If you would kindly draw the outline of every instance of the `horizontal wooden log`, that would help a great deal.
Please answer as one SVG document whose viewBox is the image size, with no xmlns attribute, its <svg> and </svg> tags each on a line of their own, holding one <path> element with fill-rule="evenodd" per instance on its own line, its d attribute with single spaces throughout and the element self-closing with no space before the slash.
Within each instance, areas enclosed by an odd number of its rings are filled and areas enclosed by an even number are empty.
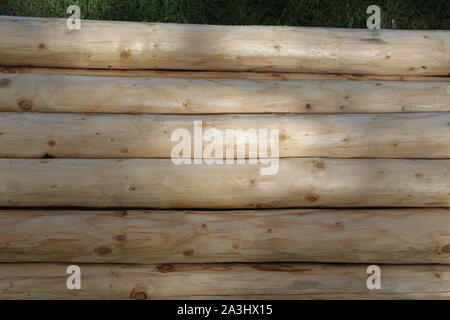
<svg viewBox="0 0 450 320">
<path fill-rule="evenodd" d="M 266 130 L 268 140 L 267 153 L 264 157 L 277 155 L 271 150 L 279 150 L 279 157 L 395 158 L 450 158 L 450 113 L 425 113 L 346 115 L 193 115 L 186 116 L 166 115 L 46 114 L 0 113 L 0 157 L 19 158 L 39 158 L 46 155 L 59 158 L 170 158 L 175 147 L 186 140 L 191 147 L 191 151 L 188 157 L 194 157 L 194 149 L 193 143 L 196 132 L 201 132 L 199 145 L 205 158 L 210 156 L 206 149 L 210 147 L 211 141 L 201 141 L 209 128 L 220 130 L 223 146 L 218 146 L 224 157 L 231 152 L 238 158 L 248 158 L 251 146 L 257 147 L 260 130 Z M 180 129 L 189 130 L 190 135 L 179 139 L 171 140 L 173 133 Z M 242 130 L 250 136 L 242 135 L 243 139 L 238 139 L 227 130 Z M 278 135 L 272 137 L 273 129 L 278 129 Z M 244 150 L 241 155 L 236 150 Z"/>
<path fill-rule="evenodd" d="M 226 26 L 93 21 L 83 20 L 81 30 L 67 30 L 67 19 L 55 19 L 1 16 L 0 23 L 2 34 L 0 41 L 0 64 L 6 66 L 29 66 L 87 68 L 140 69 L 209 70 L 300 72 L 323 73 L 343 73 L 397 75 L 448 75 L 450 71 L 450 31 L 412 30 L 375 30 L 265 26 Z"/>
<path fill-rule="evenodd" d="M 171 159 L 132 159 L 128 160 L 56 159 L 35 160 L 27 159 L 0 159 L 0 174 L 3 186 L 0 195 L 0 206 L 70 206 L 95 207 L 198 208 L 349 207 L 387 206 L 392 207 L 450 207 L 450 160 L 410 160 L 330 159 L 310 158 L 294 159 L 272 159 L 272 164 L 207 164 L 175 165 Z M 271 170 L 263 175 L 262 168 L 271 166 Z"/>
<path fill-rule="evenodd" d="M 145 263 L 254 262 L 299 262 L 382 263 L 450 264 L 450 237 L 447 232 L 450 216 L 449 209 L 427 209 L 321 210 L 293 209 L 289 210 L 223 211 L 129 211 L 0 210 L 0 262 L 34 262 Z"/>
<path fill-rule="evenodd" d="M 81 265 L 81 290 L 70 290 L 65 286 L 69 275 L 65 273 L 69 264 L 31 264 L 0 264 L 0 299 L 191 299 L 370 299 L 450 299 L 450 266 L 444 265 L 380 265 L 381 273 L 381 289 L 371 291 L 367 287 L 367 265 L 289 264 L 240 264 L 128 265 L 89 264 Z"/>
<path fill-rule="evenodd" d="M 25 73 L 44 74 L 67 75 L 92 76 L 135 77 L 170 78 L 200 78 L 250 80 L 345 80 L 380 81 L 417 81 L 450 82 L 450 76 L 411 76 L 379 75 L 348 74 L 326 73 L 295 73 L 291 72 L 287 73 L 269 72 L 243 72 L 211 71 L 156 70 L 120 69 L 88 69 L 66 68 L 25 67 L 0 67 L 0 73 Z"/>
<path fill-rule="evenodd" d="M 0 111 L 42 112 L 143 113 L 183 114 L 214 113 L 382 113 L 405 112 L 433 112 L 450 111 L 450 82 L 377 81 L 304 80 L 292 81 L 250 80 L 216 79 L 101 77 L 29 74 L 0 74 Z"/>
</svg>

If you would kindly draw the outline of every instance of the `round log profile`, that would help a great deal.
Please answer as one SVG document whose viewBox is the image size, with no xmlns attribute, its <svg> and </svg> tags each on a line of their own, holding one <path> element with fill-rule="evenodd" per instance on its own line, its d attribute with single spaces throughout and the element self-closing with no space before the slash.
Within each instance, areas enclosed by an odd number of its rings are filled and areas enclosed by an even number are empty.
<svg viewBox="0 0 450 320">
<path fill-rule="evenodd" d="M 80 30 L 68 30 L 66 19 L 55 19 L 0 16 L 0 28 L 2 35 L 0 42 L 0 64 L 6 66 L 135 69 L 149 69 L 253 71 L 402 75 L 448 75 L 450 71 L 450 31 L 414 30 L 374 30 L 270 26 L 228 26 L 97 21 L 82 20 Z"/>
<path fill-rule="evenodd" d="M 386 81 L 297 80 L 288 81 L 185 78 L 106 77 L 30 74 L 4 74 L 0 75 L 0 112 L 50 112 L 73 113 L 126 113 L 197 114 L 250 113 L 390 113 L 415 112 L 450 112 L 450 82 Z"/>
<path fill-rule="evenodd" d="M 67 290 L 66 283 L 69 276 L 66 271 L 69 264 L 30 264 L 26 263 L 16 264 L 0 264 L 0 299 L 130 299 L 139 300 L 162 299 L 286 299 L 449 299 L 450 266 L 444 265 L 380 265 L 381 277 L 381 290 L 369 290 L 367 286 L 368 276 L 367 271 L 368 265 L 320 264 L 182 264 L 143 265 L 85 264 L 79 265 L 81 273 L 81 290 Z"/>
<path fill-rule="evenodd" d="M 50 156 L 56 158 L 168 158 L 181 156 L 193 158 L 198 147 L 203 158 L 224 157 L 232 152 L 236 158 L 275 157 L 285 158 L 308 157 L 355 158 L 450 158 L 450 112 L 444 113 L 367 114 L 323 115 L 312 114 L 268 115 L 264 114 L 246 115 L 162 115 L 86 114 L 0 113 L 0 157 L 9 158 L 38 158 Z M 207 135 L 214 131 L 214 152 L 209 152 L 212 144 Z M 267 148 L 258 148 L 259 139 L 267 138 Z M 177 135 L 180 130 L 186 130 L 182 136 Z M 179 145 L 184 146 L 180 152 L 176 151 Z M 193 144 L 197 147 L 187 147 Z"/>
<path fill-rule="evenodd" d="M 267 208 L 306 207 L 446 207 L 450 206 L 450 160 L 361 159 L 292 158 L 288 159 L 270 159 L 266 162 L 235 164 L 175 164 L 172 159 L 0 159 L 0 175 L 4 184 L 4 192 L 0 192 L 0 206 L 15 207 L 49 206 L 68 207 L 123 207 L 156 208 Z"/>
<path fill-rule="evenodd" d="M 450 237 L 446 234 L 450 221 L 450 209 L 424 209 L 304 209 L 220 211 L 104 210 L 99 211 L 37 210 L 0 210 L 0 262 L 140 263 L 144 264 L 159 263 L 283 262 L 379 263 L 402 264 L 450 264 Z"/>
</svg>

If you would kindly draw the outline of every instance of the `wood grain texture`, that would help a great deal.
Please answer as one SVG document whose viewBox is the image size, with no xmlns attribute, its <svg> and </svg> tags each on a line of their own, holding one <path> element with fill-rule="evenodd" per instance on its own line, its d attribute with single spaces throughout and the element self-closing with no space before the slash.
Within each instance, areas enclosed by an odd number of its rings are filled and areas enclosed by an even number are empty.
<svg viewBox="0 0 450 320">
<path fill-rule="evenodd" d="M 450 158 L 450 113 L 425 113 L 346 115 L 162 115 L 50 114 L 0 113 L 0 157 L 19 158 L 38 158 L 47 155 L 58 158 L 171 158 L 173 148 L 181 142 L 178 138 L 172 141 L 172 134 L 178 129 L 187 129 L 194 140 L 194 123 L 200 121 L 203 135 L 207 134 L 208 129 L 218 129 L 223 137 L 223 157 L 232 150 L 236 156 L 248 158 L 250 144 L 257 146 L 260 130 L 267 130 L 268 148 L 267 156 L 277 156 L 270 150 L 273 142 L 279 143 L 279 157 L 393 158 Z M 243 139 L 226 139 L 230 134 L 228 130 L 243 130 Z M 202 144 L 202 153 L 209 158 L 207 150 L 211 142 L 205 140 Z M 272 129 L 279 129 L 278 137 L 272 136 Z M 236 148 L 244 150 L 241 155 L 237 155 Z"/>
<path fill-rule="evenodd" d="M 142 211 L 132 210 L 124 211 L 0 210 L 0 262 L 35 262 L 144 263 L 265 262 L 330 262 L 349 263 L 450 264 L 450 238 L 448 231 L 450 224 L 450 209 L 427 209 L 385 209 L 359 210 L 351 209 L 329 210 L 296 209 L 286 210 L 212 211 L 160 211 L 154 210 Z"/>
<path fill-rule="evenodd" d="M 262 71 L 402 75 L 448 75 L 450 71 L 450 32 L 425 30 L 375 30 L 265 26 L 226 26 L 93 21 L 83 20 L 81 30 L 68 30 L 65 19 L 55 19 L 1 16 L 0 23 L 2 34 L 0 41 L 0 61 L 3 66 L 31 66 L 87 68 L 205 70 Z"/>
<path fill-rule="evenodd" d="M 66 269 L 70 264 L 0 264 L 0 299 L 190 299 L 379 299 L 450 299 L 450 265 L 381 265 L 381 290 L 368 290 L 366 284 L 368 276 L 366 272 L 367 265 L 295 264 L 195 264 L 132 265 L 92 264 L 81 265 L 81 290 L 67 290 L 66 285 L 67 276 Z"/>
<path fill-rule="evenodd" d="M 274 175 L 261 175 L 260 168 L 266 164 L 209 165 L 205 164 L 175 165 L 171 159 L 90 160 L 84 159 L 46 159 L 42 160 L 20 159 L 0 159 L 0 173 L 3 185 L 0 194 L 0 206 L 16 207 L 35 206 L 129 207 L 166 208 L 245 208 L 308 207 L 358 207 L 379 206 L 402 207 L 448 207 L 450 203 L 450 160 L 409 160 L 391 159 L 387 160 L 302 158 L 304 159 L 280 159 L 278 172 Z"/>
<path fill-rule="evenodd" d="M 450 76 L 407 76 L 385 75 L 348 74 L 328 73 L 297 73 L 291 72 L 287 73 L 271 72 L 248 72 L 226 71 L 204 71 L 162 70 L 140 69 L 103 69 L 57 68 L 33 67 L 10 67 L 0 66 L 0 73 L 22 73 L 43 74 L 66 75 L 93 76 L 132 77 L 171 78 L 200 78 L 248 80 L 345 80 L 380 81 L 397 81 L 450 82 Z"/>
<path fill-rule="evenodd" d="M 155 113 L 172 114 L 225 113 L 383 113 L 404 112 L 433 112 L 450 111 L 450 82 L 382 81 L 301 80 L 297 81 L 247 80 L 221 79 L 104 77 L 27 74 L 0 74 L 0 111 L 84 113 Z"/>
</svg>

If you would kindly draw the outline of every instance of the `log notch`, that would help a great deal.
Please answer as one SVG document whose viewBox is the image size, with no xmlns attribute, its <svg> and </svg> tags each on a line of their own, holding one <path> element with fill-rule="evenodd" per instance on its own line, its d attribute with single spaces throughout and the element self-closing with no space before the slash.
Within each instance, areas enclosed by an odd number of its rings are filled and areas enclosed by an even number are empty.
<svg viewBox="0 0 450 320">
<path fill-rule="evenodd" d="M 163 78 L 200 78 L 223 79 L 250 80 L 346 80 L 369 81 L 395 81 L 450 82 L 450 77 L 446 76 L 437 77 L 429 76 L 407 76 L 385 75 L 342 74 L 330 73 L 323 74 L 317 73 L 302 73 L 254 72 L 207 71 L 185 71 L 179 70 L 175 71 L 167 70 L 160 70 L 118 69 L 87 69 L 65 68 L 27 67 L 0 67 L 0 73 L 13 73 L 71 75 L 87 76 L 140 77 Z"/>
<path fill-rule="evenodd" d="M 175 130 L 182 128 L 189 131 L 193 140 L 195 121 L 202 121 L 203 135 L 210 128 L 218 129 L 223 135 L 223 156 L 233 149 L 236 156 L 236 146 L 245 150 L 244 156 L 248 158 L 249 144 L 257 145 L 259 130 L 267 130 L 268 144 L 269 149 L 274 139 L 279 143 L 279 154 L 281 158 L 292 157 L 380 158 L 450 158 L 450 113 L 418 113 L 367 115 L 211 115 L 115 115 L 97 114 L 99 115 L 0 113 L 0 157 L 19 158 L 39 158 L 46 155 L 59 158 L 171 158 L 172 149 L 181 141 L 171 141 L 171 137 Z M 233 138 L 231 142 L 225 138 L 228 129 L 243 130 L 249 134 L 242 139 Z M 278 137 L 272 137 L 272 129 L 279 129 Z M 203 150 L 209 146 L 210 142 L 204 141 Z M 276 155 L 268 150 L 267 156 Z"/>
<path fill-rule="evenodd" d="M 406 112 L 433 112 L 450 111 L 450 82 L 382 81 L 301 80 L 296 81 L 244 80 L 221 79 L 100 77 L 32 74 L 0 74 L 0 111 L 43 112 L 141 113 L 186 114 L 211 113 L 379 113 Z"/>
<path fill-rule="evenodd" d="M 66 269 L 70 264 L 0 264 L 0 299 L 185 299 L 408 299 L 449 299 L 450 265 L 381 265 L 381 290 L 367 290 L 366 282 L 368 277 L 366 273 L 367 265 L 301 264 L 238 264 L 130 265 L 91 264 L 81 265 L 81 290 L 67 290 L 66 285 L 67 278 Z"/>
<path fill-rule="evenodd" d="M 209 165 L 205 164 L 175 165 L 171 159 L 90 160 L 84 159 L 51 159 L 39 160 L 17 159 L 0 159 L 0 170 L 5 192 L 0 193 L 0 206 L 60 206 L 115 207 L 178 208 L 244 208 L 317 207 L 358 207 L 379 206 L 402 207 L 450 207 L 450 160 L 350 159 L 333 159 L 305 158 L 301 159 L 280 159 L 277 172 L 277 159 L 273 159 L 271 166 L 275 175 L 261 175 L 260 169 L 269 165 L 261 164 Z"/>
<path fill-rule="evenodd" d="M 448 75 L 450 71 L 450 31 L 411 30 L 372 30 L 259 26 L 227 26 L 91 21 L 83 21 L 81 30 L 68 32 L 65 19 L 51 19 L 2 16 L 0 20 L 2 35 L 0 39 L 0 61 L 3 66 L 30 66 L 86 68 L 142 69 L 211 70 L 334 73 L 376 74 L 389 75 Z"/>
<path fill-rule="evenodd" d="M 450 221 L 450 209 L 428 209 L 320 210 L 293 209 L 285 210 L 217 211 L 213 212 L 197 211 L 94 211 L 0 210 L 0 262 L 26 262 L 151 263 L 256 262 L 310 262 L 426 264 L 431 263 L 450 263 L 450 237 L 447 232 Z"/>
</svg>

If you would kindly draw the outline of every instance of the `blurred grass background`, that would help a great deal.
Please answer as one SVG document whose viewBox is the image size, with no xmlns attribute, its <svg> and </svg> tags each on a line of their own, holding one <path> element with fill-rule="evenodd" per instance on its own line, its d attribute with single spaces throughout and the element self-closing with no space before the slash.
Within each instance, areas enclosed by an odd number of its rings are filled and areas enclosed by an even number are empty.
<svg viewBox="0 0 450 320">
<path fill-rule="evenodd" d="M 66 8 L 73 3 L 81 7 L 82 19 L 111 20 L 142 21 L 209 24 L 236 25 L 276 25 L 366 28 L 366 10 L 369 5 L 375 4 L 381 7 L 382 28 L 389 29 L 450 29 L 450 0 L 301 0 L 0 0 L 0 15 L 10 15 L 44 17 L 67 17 Z"/>
</svg>

